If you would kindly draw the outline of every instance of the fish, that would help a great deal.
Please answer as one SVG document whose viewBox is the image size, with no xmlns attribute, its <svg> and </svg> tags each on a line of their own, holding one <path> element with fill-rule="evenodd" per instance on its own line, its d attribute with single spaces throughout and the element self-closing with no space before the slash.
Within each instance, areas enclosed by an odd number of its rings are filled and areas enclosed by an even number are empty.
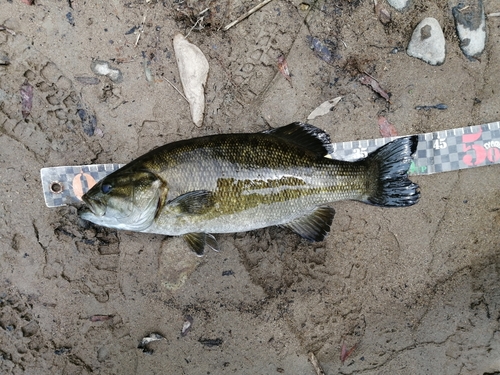
<svg viewBox="0 0 500 375">
<path fill-rule="evenodd" d="M 100 180 L 82 198 L 85 205 L 80 211 L 80 217 L 97 225 L 124 230 L 183 237 L 196 255 L 202 256 L 207 248 L 219 251 L 219 245 L 213 234 L 243 232 L 273 226 L 286 227 L 311 242 L 322 241 L 329 232 L 335 213 L 330 203 L 342 200 L 353 200 L 384 207 L 407 207 L 419 202 L 420 188 L 408 178 L 408 170 L 418 143 L 417 135 L 398 138 L 369 154 L 366 158 L 352 162 L 337 160 L 328 157 L 333 150 L 329 134 L 314 126 L 299 121 L 285 126 L 256 133 L 218 134 L 178 141 L 153 149 Z"/>
</svg>

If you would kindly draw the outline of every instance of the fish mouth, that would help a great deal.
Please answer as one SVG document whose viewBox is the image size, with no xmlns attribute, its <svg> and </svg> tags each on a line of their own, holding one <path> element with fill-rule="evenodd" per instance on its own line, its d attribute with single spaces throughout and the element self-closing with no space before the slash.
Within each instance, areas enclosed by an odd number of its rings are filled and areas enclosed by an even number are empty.
<svg viewBox="0 0 500 375">
<path fill-rule="evenodd" d="M 106 206 L 95 200 L 90 198 L 85 194 L 82 197 L 83 202 L 86 204 L 88 210 L 87 210 L 83 212 L 87 214 L 91 213 L 96 216 L 103 216 L 106 212 Z"/>
</svg>

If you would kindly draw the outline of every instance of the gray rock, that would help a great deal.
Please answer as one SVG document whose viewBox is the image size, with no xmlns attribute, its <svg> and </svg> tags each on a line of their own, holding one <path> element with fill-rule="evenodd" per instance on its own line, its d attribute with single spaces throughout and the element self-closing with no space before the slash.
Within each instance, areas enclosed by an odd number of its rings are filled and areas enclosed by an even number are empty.
<svg viewBox="0 0 500 375">
<path fill-rule="evenodd" d="M 410 42 L 407 49 L 407 55 L 418 58 L 432 65 L 439 65 L 443 63 L 445 59 L 445 38 L 439 23 L 435 18 L 428 17 L 420 22 L 414 31 Z"/>
<path fill-rule="evenodd" d="M 106 76 L 115 83 L 121 83 L 123 80 L 123 76 L 120 70 L 116 68 L 111 67 L 111 65 L 107 61 L 95 60 L 91 62 L 91 68 L 94 73 L 102 76 Z"/>
<path fill-rule="evenodd" d="M 97 354 L 97 358 L 99 362 L 103 362 L 109 358 L 110 352 L 109 354 L 109 350 L 106 346 L 102 346 L 102 347 L 98 349 Z"/>
<path fill-rule="evenodd" d="M 484 10 L 482 0 L 468 0 L 467 4 L 461 3 L 451 9 L 454 17 L 458 36 L 460 40 L 460 45 L 461 49 L 466 56 L 470 58 L 477 58 L 483 51 L 485 47 L 486 37 L 486 27 Z"/>
<path fill-rule="evenodd" d="M 5 53 L 2 51 L 0 51 L 0 65 L 6 65 L 10 64 L 10 60 L 6 53 Z"/>
<path fill-rule="evenodd" d="M 38 332 L 39 327 L 36 321 L 30 321 L 30 322 L 21 328 L 23 335 L 23 337 L 30 337 L 34 335 Z"/>
<path fill-rule="evenodd" d="M 399 11 L 403 11 L 405 9 L 409 6 L 411 1 L 409 0 L 387 0 L 390 5 L 394 8 Z"/>
</svg>

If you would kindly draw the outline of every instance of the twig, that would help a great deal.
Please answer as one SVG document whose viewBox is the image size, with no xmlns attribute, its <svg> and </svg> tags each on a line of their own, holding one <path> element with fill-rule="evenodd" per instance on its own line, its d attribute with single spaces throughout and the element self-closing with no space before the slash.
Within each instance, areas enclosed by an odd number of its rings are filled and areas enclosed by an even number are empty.
<svg viewBox="0 0 500 375">
<path fill-rule="evenodd" d="M 17 34 L 12 30 L 3 25 L 0 25 L 0 31 L 6 31 L 12 35 L 14 36 Z"/>
<path fill-rule="evenodd" d="M 143 17 L 143 20 L 139 29 L 139 33 L 138 33 L 136 41 L 134 45 L 134 47 L 137 47 L 140 38 L 142 34 L 144 29 L 144 25 L 146 20 L 146 12 Z"/>
<path fill-rule="evenodd" d="M 260 9 L 267 4 L 273 0 L 265 0 L 244 14 L 234 21 L 229 24 L 222 29 L 226 31 L 252 14 Z"/>
<path fill-rule="evenodd" d="M 199 24 L 202 29 L 204 27 L 200 24 L 203 22 L 204 18 L 203 14 L 207 12 L 209 9 L 210 8 L 206 8 L 198 14 L 197 19 L 195 23 L 191 28 L 188 33 L 185 37 L 186 38 L 187 38 L 193 29 Z"/>
<path fill-rule="evenodd" d="M 309 360 L 311 363 L 317 375 L 327 375 L 321 367 L 316 357 L 313 352 L 310 352 L 309 355 Z"/>
<path fill-rule="evenodd" d="M 185 96 L 173 83 L 168 80 L 169 79 L 163 78 L 181 95 L 188 103 L 189 103 L 188 99 Z"/>
<path fill-rule="evenodd" d="M 500 17 L 500 12 L 495 12 L 497 13 L 491 13 L 487 14 L 488 19 L 490 17 Z"/>
</svg>

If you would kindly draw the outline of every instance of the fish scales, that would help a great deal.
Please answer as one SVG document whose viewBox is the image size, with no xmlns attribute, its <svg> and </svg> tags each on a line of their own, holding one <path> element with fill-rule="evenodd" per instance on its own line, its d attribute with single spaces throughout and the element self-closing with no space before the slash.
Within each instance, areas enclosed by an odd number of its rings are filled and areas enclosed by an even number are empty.
<svg viewBox="0 0 500 375">
<path fill-rule="evenodd" d="M 304 210 L 312 208 L 327 201 L 361 198 L 364 183 L 363 165 L 347 166 L 353 172 L 345 178 L 333 178 L 336 168 L 342 175 L 342 168 L 331 167 L 333 162 L 327 159 L 323 161 L 311 155 L 309 162 L 312 167 L 305 167 L 301 165 L 277 165 L 272 168 L 266 167 L 267 158 L 276 156 L 269 152 L 268 157 L 254 157 L 250 165 L 244 160 L 237 162 L 225 160 L 218 160 L 214 169 L 210 162 L 205 166 L 189 169 L 184 173 L 180 167 L 177 179 L 170 176 L 170 180 L 175 181 L 173 187 L 184 186 L 186 179 L 193 178 L 187 191 L 177 190 L 174 195 L 178 195 L 194 190 L 204 190 L 213 191 L 213 204 L 195 217 L 190 218 L 191 226 L 184 219 L 181 223 L 174 221 L 167 206 L 163 209 L 156 220 L 155 230 L 160 227 L 178 228 L 174 231 L 187 233 L 195 231 L 216 232 L 225 232 L 244 231 L 266 226 L 283 224 L 303 214 Z M 231 150 L 238 153 L 239 142 L 234 142 Z"/>
<path fill-rule="evenodd" d="M 169 235 L 183 235 L 196 253 L 202 252 L 209 233 L 228 233 L 252 230 L 274 225 L 287 226 L 309 240 L 321 240 L 329 230 L 335 212 L 325 204 L 350 199 L 383 206 L 406 206 L 416 203 L 419 197 L 418 186 L 409 181 L 406 174 L 416 147 L 416 137 L 403 138 L 383 147 L 361 161 L 349 162 L 334 160 L 325 157 L 329 151 L 330 140 L 327 134 L 308 124 L 294 123 L 284 127 L 261 133 L 215 135 L 171 143 L 151 151 L 103 179 L 83 197 L 90 209 L 82 217 L 101 225 Z M 212 240 L 210 247 L 219 246 Z M 139 180 L 133 176 L 144 174 Z"/>
<path fill-rule="evenodd" d="M 362 163 L 350 163 L 335 161 L 316 154 L 295 144 L 261 133 L 254 134 L 239 134 L 205 137 L 196 142 L 190 142 L 174 148 L 168 147 L 157 151 L 154 156 L 135 166 L 157 172 L 168 185 L 167 201 L 191 191 L 205 190 L 213 192 L 213 204 L 193 216 L 187 217 L 176 217 L 168 205 L 161 209 L 153 225 L 148 231 L 157 233 L 168 227 L 171 233 L 180 234 L 195 232 L 230 233 L 237 231 L 245 231 L 273 225 L 280 225 L 292 220 L 322 203 L 348 199 L 361 199 L 366 187 L 366 166 Z"/>
</svg>

